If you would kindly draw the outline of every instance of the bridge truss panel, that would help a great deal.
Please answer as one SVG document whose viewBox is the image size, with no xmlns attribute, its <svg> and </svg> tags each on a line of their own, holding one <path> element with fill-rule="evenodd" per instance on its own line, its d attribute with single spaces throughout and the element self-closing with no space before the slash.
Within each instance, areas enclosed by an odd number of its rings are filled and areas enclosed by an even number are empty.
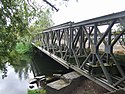
<svg viewBox="0 0 125 94">
<path fill-rule="evenodd" d="M 76 23 L 70 22 L 69 22 L 56 26 L 47 29 L 41 33 L 34 39 L 33 43 L 35 43 L 35 41 L 40 41 L 41 43 L 39 46 L 41 50 L 50 56 L 53 56 L 54 59 L 60 62 L 61 62 L 62 65 L 70 67 L 79 72 L 79 70 L 83 72 L 83 75 L 85 70 L 86 74 L 83 76 L 87 75 L 92 78 L 102 79 L 105 80 L 105 84 L 106 83 L 113 87 L 117 87 L 122 83 L 124 82 L 125 78 L 125 73 L 120 65 L 120 62 L 118 62 L 116 56 L 114 52 L 114 48 L 115 44 L 119 41 L 121 37 L 125 36 L 125 11 L 117 13 L 116 13 L 96 18 Z M 122 30 L 116 35 L 114 37 L 114 33 L 113 28 L 118 24 L 122 25 Z M 102 75 L 97 76 L 93 75 L 93 69 L 90 69 L 93 68 L 98 68 L 98 66 L 101 70 L 103 75 Z M 119 75 L 117 75 L 111 70 L 109 69 L 113 69 L 114 65 Z M 100 29 L 101 26 L 104 29 Z M 96 74 L 98 74 L 98 71 L 96 71 Z M 91 67 L 89 70 L 88 67 Z M 101 48 L 103 48 L 102 52 Z"/>
</svg>

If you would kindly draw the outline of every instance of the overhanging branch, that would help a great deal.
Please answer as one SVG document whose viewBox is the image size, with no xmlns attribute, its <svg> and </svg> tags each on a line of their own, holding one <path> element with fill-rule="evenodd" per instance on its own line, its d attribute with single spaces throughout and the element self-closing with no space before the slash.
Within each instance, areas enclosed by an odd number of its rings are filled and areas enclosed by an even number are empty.
<svg viewBox="0 0 125 94">
<path fill-rule="evenodd" d="M 56 7 L 46 0 L 42 0 L 45 2 L 50 6 L 56 10 L 58 13 L 59 8 L 58 10 Z"/>
</svg>

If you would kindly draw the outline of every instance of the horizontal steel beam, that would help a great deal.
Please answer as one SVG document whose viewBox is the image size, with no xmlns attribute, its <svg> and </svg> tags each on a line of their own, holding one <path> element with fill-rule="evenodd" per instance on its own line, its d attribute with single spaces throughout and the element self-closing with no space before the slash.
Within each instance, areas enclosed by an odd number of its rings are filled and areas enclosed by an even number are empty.
<svg viewBox="0 0 125 94">
<path fill-rule="evenodd" d="M 108 21 L 112 21 L 111 20 L 125 17 L 125 11 L 121 11 L 123 12 L 114 13 L 107 15 L 99 17 L 98 17 L 91 19 L 83 21 L 77 23 L 71 22 L 71 21 L 66 23 L 55 26 L 44 30 L 44 32 L 47 32 L 61 29 L 67 28 L 71 26 L 72 24 L 72 27 L 76 27 L 81 25 L 85 25 L 94 26 L 94 23 L 99 23 L 96 25 L 104 25 L 109 24 Z M 117 21 L 118 23 L 118 20 Z"/>
<path fill-rule="evenodd" d="M 68 28 L 75 22 L 70 22 L 72 21 L 65 23 L 55 26 L 49 28 L 44 30 L 44 32 L 48 32 L 57 30 L 62 29 Z"/>
<path fill-rule="evenodd" d="M 44 30 L 54 29 L 55 28 L 64 27 L 71 24 L 72 23 L 74 23 L 70 21 L 68 22 L 54 26 L 46 29 Z"/>
<path fill-rule="evenodd" d="M 125 17 L 125 11 L 121 11 L 123 12 L 114 13 L 107 15 L 95 18 L 83 21 L 76 23 L 71 26 L 75 27 L 81 25 L 88 25 L 96 23 L 100 23 L 108 21 L 119 18 L 121 18 Z"/>
</svg>

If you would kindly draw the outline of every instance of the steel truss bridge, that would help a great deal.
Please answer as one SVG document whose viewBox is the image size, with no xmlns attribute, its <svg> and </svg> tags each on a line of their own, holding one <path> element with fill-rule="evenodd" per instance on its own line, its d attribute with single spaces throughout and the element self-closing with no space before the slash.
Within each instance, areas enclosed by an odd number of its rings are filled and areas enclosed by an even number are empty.
<svg viewBox="0 0 125 94">
<path fill-rule="evenodd" d="M 59 63 L 67 68 L 71 68 L 77 72 L 107 89 L 107 90 L 111 91 L 116 89 L 123 88 L 125 87 L 125 75 L 124 66 L 121 66 L 120 62 L 117 59 L 117 57 L 114 52 L 114 47 L 117 43 L 121 37 L 125 37 L 125 10 L 121 12 L 115 13 L 95 18 L 75 23 L 73 22 L 69 22 L 55 26 L 52 27 L 47 29 L 42 32 L 41 32 L 33 39 L 32 44 L 44 53 L 55 60 Z M 113 29 L 119 24 L 120 24 L 122 28 L 121 29 L 115 36 Z M 103 48 L 103 51 L 100 51 L 100 48 Z"/>
</svg>

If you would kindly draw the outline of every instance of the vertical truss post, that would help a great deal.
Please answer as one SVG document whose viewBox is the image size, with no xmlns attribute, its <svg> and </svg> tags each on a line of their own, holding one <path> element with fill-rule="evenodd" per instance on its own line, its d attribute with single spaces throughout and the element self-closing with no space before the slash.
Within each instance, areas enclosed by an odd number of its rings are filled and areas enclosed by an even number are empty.
<svg viewBox="0 0 125 94">
<path fill-rule="evenodd" d="M 83 49 L 86 49 L 84 48 L 83 47 L 84 37 L 84 33 L 81 26 L 80 27 L 80 55 L 84 54 L 83 53 Z"/>
<path fill-rule="evenodd" d="M 72 24 L 70 24 L 69 35 L 70 39 L 69 42 L 69 46 L 70 56 L 72 56 L 72 47 L 73 35 L 73 31 Z"/>
<path fill-rule="evenodd" d="M 107 56 L 106 62 L 109 63 L 110 55 L 110 53 L 112 49 L 110 46 L 111 46 L 111 36 L 112 38 L 111 34 L 111 30 L 110 28 L 108 35 L 107 41 L 107 45 L 106 45 L 108 49 L 107 48 L 108 52 L 107 53 L 106 52 Z M 109 50 L 110 50 L 110 51 L 109 52 Z"/>
<path fill-rule="evenodd" d="M 55 33 L 56 32 L 52 31 L 52 53 L 55 54 L 55 50 L 54 50 L 55 48 L 54 43 L 54 38 L 55 40 L 54 36 L 55 38 Z"/>
<path fill-rule="evenodd" d="M 97 41 L 97 32 L 98 28 L 97 30 L 97 24 L 94 24 L 94 37 L 93 50 L 92 48 L 93 52 L 92 58 L 92 62 L 95 66 L 96 62 L 96 55 L 95 55 L 98 49 L 98 47 L 96 47 Z"/>
<path fill-rule="evenodd" d="M 70 44 L 69 41 L 70 43 L 69 38 L 69 31 L 70 30 L 66 29 L 66 43 L 68 50 L 70 48 L 69 45 Z"/>
<path fill-rule="evenodd" d="M 49 38 L 49 32 L 46 33 L 47 39 L 47 49 L 49 52 L 49 48 L 50 44 L 48 43 L 50 43 Z"/>
</svg>

